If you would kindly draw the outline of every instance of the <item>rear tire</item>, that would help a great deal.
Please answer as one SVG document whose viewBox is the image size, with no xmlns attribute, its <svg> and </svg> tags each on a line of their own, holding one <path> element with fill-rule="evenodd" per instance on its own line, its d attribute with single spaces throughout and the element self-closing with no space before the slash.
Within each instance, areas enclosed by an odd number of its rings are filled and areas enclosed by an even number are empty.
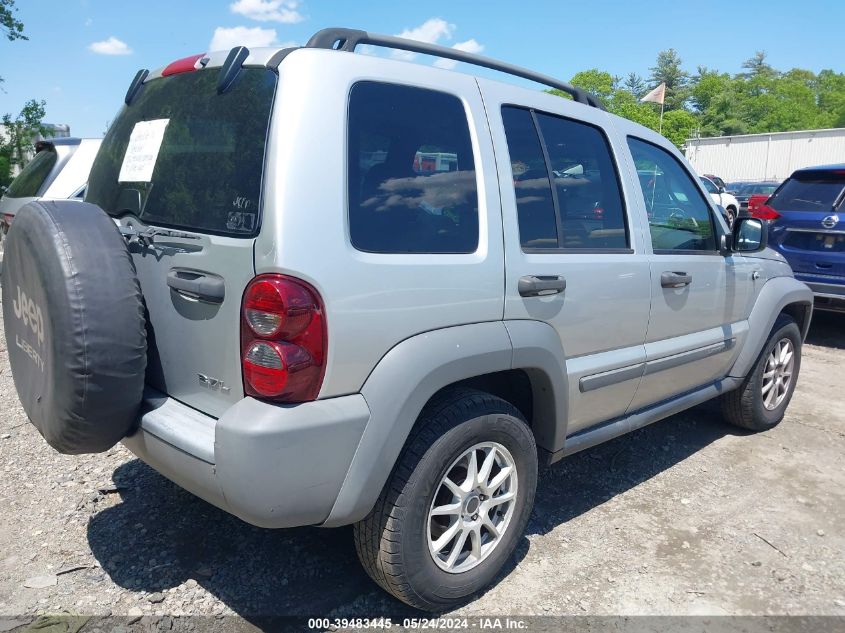
<svg viewBox="0 0 845 633">
<path fill-rule="evenodd" d="M 789 315 L 781 314 L 777 319 L 769 338 L 754 366 L 739 388 L 722 396 L 722 409 L 725 419 L 732 424 L 753 431 L 764 431 L 773 428 L 783 419 L 796 385 L 800 368 L 802 343 L 801 332 L 796 323 Z"/>
<path fill-rule="evenodd" d="M 357 556 L 370 577 L 386 591 L 413 607 L 430 611 L 440 611 L 458 605 L 487 586 L 510 557 L 522 535 L 532 510 L 537 480 L 536 442 L 522 415 L 510 403 L 485 392 L 463 388 L 446 391 L 426 405 L 371 514 L 353 527 Z M 477 477 L 470 476 L 472 459 L 477 464 Z M 465 483 L 466 492 L 455 491 Z M 490 467 L 484 474 L 488 456 Z M 504 502 L 509 490 L 514 494 Z M 444 534 L 451 530 L 455 537 Z M 446 543 L 437 551 L 440 542 Z"/>
</svg>

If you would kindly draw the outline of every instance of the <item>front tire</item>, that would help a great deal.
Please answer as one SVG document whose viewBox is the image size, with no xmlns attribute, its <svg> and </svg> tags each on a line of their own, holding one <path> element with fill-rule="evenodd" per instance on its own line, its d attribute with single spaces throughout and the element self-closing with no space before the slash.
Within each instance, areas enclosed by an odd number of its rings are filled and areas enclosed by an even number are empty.
<svg viewBox="0 0 845 633">
<path fill-rule="evenodd" d="M 372 513 L 354 526 L 355 548 L 366 571 L 382 588 L 409 605 L 432 612 L 456 606 L 488 585 L 512 554 L 524 530 L 532 509 L 537 481 L 537 457 L 535 440 L 522 415 L 508 402 L 482 391 L 461 388 L 444 392 L 425 407 Z"/>
<path fill-rule="evenodd" d="M 802 341 L 801 332 L 796 323 L 789 315 L 781 314 L 776 321 L 771 334 L 756 363 L 739 388 L 722 396 L 722 412 L 727 421 L 739 427 L 754 431 L 764 431 L 775 427 L 783 418 L 795 389 L 800 369 Z"/>
</svg>

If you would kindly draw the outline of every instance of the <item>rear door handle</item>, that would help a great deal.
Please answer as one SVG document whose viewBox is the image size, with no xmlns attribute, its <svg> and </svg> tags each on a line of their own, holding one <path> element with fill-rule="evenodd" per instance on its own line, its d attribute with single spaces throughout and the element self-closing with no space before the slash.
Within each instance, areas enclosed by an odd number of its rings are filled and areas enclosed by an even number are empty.
<svg viewBox="0 0 845 633">
<path fill-rule="evenodd" d="M 223 302 L 225 294 L 225 284 L 223 278 L 212 274 L 194 270 L 173 268 L 167 273 L 167 285 L 179 294 L 188 299 L 218 304 Z"/>
<path fill-rule="evenodd" d="M 543 276 L 527 275 L 520 278 L 518 282 L 518 291 L 521 297 L 525 297 L 546 296 L 560 293 L 566 289 L 566 281 L 564 277 L 560 276 Z"/>
<path fill-rule="evenodd" d="M 678 272 L 666 271 L 661 274 L 661 286 L 664 288 L 681 288 L 690 285 L 692 281 L 692 276 L 684 272 Z"/>
</svg>

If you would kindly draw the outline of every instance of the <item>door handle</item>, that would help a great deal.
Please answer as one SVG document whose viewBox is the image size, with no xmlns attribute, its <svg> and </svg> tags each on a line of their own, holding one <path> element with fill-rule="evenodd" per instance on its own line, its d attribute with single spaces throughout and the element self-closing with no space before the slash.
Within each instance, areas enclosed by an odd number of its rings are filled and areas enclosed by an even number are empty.
<svg viewBox="0 0 845 633">
<path fill-rule="evenodd" d="M 690 285 L 692 281 L 692 276 L 684 272 L 676 272 L 666 271 L 661 274 L 661 286 L 664 288 L 681 288 Z"/>
<path fill-rule="evenodd" d="M 174 268 L 167 273 L 167 285 L 176 292 L 188 299 L 197 300 L 209 303 L 219 304 L 223 302 L 225 294 L 225 284 L 223 278 L 213 274 L 187 269 Z"/>
<path fill-rule="evenodd" d="M 566 281 L 564 277 L 560 276 L 543 276 L 527 275 L 520 278 L 518 282 L 518 291 L 521 297 L 547 296 L 560 293 L 566 289 Z"/>
</svg>

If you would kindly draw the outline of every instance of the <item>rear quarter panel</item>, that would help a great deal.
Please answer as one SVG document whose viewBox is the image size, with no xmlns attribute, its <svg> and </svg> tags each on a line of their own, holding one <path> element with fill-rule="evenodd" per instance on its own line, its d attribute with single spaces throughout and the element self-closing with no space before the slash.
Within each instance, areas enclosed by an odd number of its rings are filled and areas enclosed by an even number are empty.
<svg viewBox="0 0 845 633">
<path fill-rule="evenodd" d="M 474 77 L 375 57 L 332 51 L 300 50 L 292 52 L 279 67 L 280 85 L 272 123 L 265 181 L 262 229 L 255 246 L 256 273 L 278 272 L 299 277 L 316 287 L 325 302 L 328 328 L 328 363 L 320 398 L 357 392 L 380 359 L 396 344 L 418 333 L 456 325 L 502 319 L 504 271 L 500 206 L 494 156 L 484 109 Z M 476 253 L 451 255 L 362 253 L 351 246 L 347 214 L 347 114 L 349 90 L 353 84 L 366 79 L 428 88 L 455 94 L 464 104 L 475 156 L 479 209 L 479 245 Z"/>
</svg>

